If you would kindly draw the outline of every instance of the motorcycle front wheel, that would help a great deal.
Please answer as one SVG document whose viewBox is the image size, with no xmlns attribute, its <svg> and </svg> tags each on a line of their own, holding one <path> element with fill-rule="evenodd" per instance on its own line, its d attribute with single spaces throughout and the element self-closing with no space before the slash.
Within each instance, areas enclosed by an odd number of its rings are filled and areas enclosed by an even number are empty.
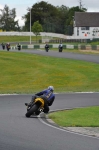
<svg viewBox="0 0 99 150">
<path fill-rule="evenodd" d="M 39 106 L 35 104 L 36 105 L 32 105 L 34 106 L 28 111 L 27 112 L 25 115 L 28 119 L 32 114 L 38 110 Z"/>
</svg>

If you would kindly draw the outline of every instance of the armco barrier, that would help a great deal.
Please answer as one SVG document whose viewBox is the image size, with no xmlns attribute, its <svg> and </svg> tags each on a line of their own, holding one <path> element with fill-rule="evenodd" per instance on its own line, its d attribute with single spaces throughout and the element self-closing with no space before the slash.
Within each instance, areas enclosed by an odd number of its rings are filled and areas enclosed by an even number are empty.
<svg viewBox="0 0 99 150">
<path fill-rule="evenodd" d="M 74 49 L 74 45 L 66 45 L 66 49 Z"/>
<path fill-rule="evenodd" d="M 91 49 L 91 45 L 86 45 L 86 50 L 90 50 Z"/>
<path fill-rule="evenodd" d="M 86 46 L 84 45 L 80 45 L 80 49 L 82 50 L 86 50 Z"/>
<path fill-rule="evenodd" d="M 78 46 L 76 45 L 74 45 L 74 49 L 77 49 L 78 51 Z"/>
<path fill-rule="evenodd" d="M 99 50 L 99 45 L 97 45 L 97 50 Z"/>
<path fill-rule="evenodd" d="M 53 45 L 49 45 L 49 48 L 53 48 Z"/>
<path fill-rule="evenodd" d="M 80 50 L 78 49 L 83 50 L 99 50 L 99 45 L 67 45 L 63 44 L 63 50 L 68 49 L 73 49 Z M 45 48 L 45 44 L 35 45 L 31 45 L 33 44 L 29 45 L 21 45 L 21 49 L 44 49 Z M 49 48 L 57 48 L 58 51 L 58 48 L 59 44 L 54 44 L 50 45 L 49 43 Z M 17 47 L 15 46 L 11 46 L 11 49 L 17 49 Z"/>
<path fill-rule="evenodd" d="M 40 47 L 40 45 L 34 45 L 34 49 L 39 49 Z"/>
<path fill-rule="evenodd" d="M 54 44 L 53 43 L 52 48 L 58 48 L 59 44 Z"/>
<path fill-rule="evenodd" d="M 12 50 L 17 49 L 15 46 L 11 46 L 11 48 Z"/>
<path fill-rule="evenodd" d="M 22 45 L 22 49 L 28 49 L 28 45 Z"/>
<path fill-rule="evenodd" d="M 63 49 L 66 49 L 66 45 L 63 45 Z"/>
<path fill-rule="evenodd" d="M 33 49 L 34 47 L 34 45 L 28 45 L 28 49 Z"/>
<path fill-rule="evenodd" d="M 41 46 L 40 44 L 40 47 L 41 49 L 46 47 L 45 46 L 43 43 Z"/>
<path fill-rule="evenodd" d="M 92 50 L 97 50 L 97 46 L 95 45 L 90 46 L 92 47 Z"/>
</svg>

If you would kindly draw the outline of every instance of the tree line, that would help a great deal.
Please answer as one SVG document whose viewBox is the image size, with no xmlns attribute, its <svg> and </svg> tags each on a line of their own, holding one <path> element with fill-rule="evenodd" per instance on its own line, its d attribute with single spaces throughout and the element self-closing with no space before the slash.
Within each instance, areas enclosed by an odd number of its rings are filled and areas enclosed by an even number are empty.
<svg viewBox="0 0 99 150">
<path fill-rule="evenodd" d="M 48 3 L 49 2 L 40 1 L 42 2 L 35 3 L 32 7 L 27 9 L 27 14 L 21 17 L 25 20 L 24 25 L 23 27 L 20 27 L 18 23 L 18 19 L 16 22 L 15 20 L 16 14 L 16 10 L 14 7 L 11 11 L 9 7 L 10 6 L 5 5 L 4 9 L 0 9 L 1 12 L 0 17 L 0 29 L 4 31 L 30 31 L 30 10 L 31 12 L 31 28 L 35 22 L 39 21 L 39 24 L 42 26 L 43 32 L 47 32 L 60 33 L 70 35 L 72 35 L 73 31 L 73 21 L 74 13 L 77 12 L 84 12 L 88 10 L 85 8 L 81 8 L 78 6 L 69 8 L 69 7 L 62 5 L 60 7 L 58 6 L 54 6 Z"/>
</svg>

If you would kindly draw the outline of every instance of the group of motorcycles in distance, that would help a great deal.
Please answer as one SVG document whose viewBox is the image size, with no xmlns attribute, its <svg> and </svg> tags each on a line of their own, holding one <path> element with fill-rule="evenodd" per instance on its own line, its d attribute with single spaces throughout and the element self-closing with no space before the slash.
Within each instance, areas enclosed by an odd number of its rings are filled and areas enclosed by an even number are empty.
<svg viewBox="0 0 99 150">
<path fill-rule="evenodd" d="M 61 52 L 63 51 L 63 46 L 61 42 L 58 47 L 60 53 Z M 47 43 L 45 46 L 45 51 L 48 52 L 49 50 L 49 45 Z"/>
<path fill-rule="evenodd" d="M 10 43 L 4 44 L 5 43 L 0 44 L 2 45 L 2 49 L 5 50 L 6 48 L 8 52 L 11 48 Z M 21 46 L 19 42 L 16 46 L 18 50 L 21 50 Z"/>
<path fill-rule="evenodd" d="M 11 48 L 10 43 L 4 44 L 5 43 L 0 44 L 2 45 L 2 49 L 5 50 L 6 48 L 8 52 Z M 60 42 L 58 49 L 59 49 L 59 52 L 62 52 L 63 50 L 63 46 Z M 45 46 L 45 51 L 48 52 L 49 50 L 49 45 L 47 43 Z M 19 42 L 16 46 L 18 50 L 21 50 L 21 46 Z"/>
</svg>

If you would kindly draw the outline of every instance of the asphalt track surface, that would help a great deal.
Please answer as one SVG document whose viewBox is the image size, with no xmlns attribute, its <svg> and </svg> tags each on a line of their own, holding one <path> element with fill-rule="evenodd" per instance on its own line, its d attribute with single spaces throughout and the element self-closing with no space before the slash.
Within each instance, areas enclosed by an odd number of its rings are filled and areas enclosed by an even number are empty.
<svg viewBox="0 0 99 150">
<path fill-rule="evenodd" d="M 33 95 L 1 95 L 0 98 L 0 150 L 99 150 L 99 139 L 95 137 L 74 133 L 67 130 L 62 129 L 57 126 L 53 126 L 52 124 L 49 124 L 45 118 L 37 117 L 25 118 L 26 108 L 24 104 L 26 102 L 30 102 L 31 96 Z M 61 109 L 69 108 L 70 109 L 80 107 L 95 106 L 99 105 L 99 93 L 66 93 L 64 94 L 56 94 L 56 98 L 54 104 L 53 102 L 53 106 L 50 107 L 50 110 L 54 110 Z M 68 58 L 72 59 L 76 59 L 93 62 L 95 63 L 99 63 L 99 56 L 91 55 L 84 55 L 80 54 L 66 53 L 62 52 L 61 54 L 57 52 L 49 52 L 47 53 L 43 51 L 35 50 L 31 51 L 27 50 L 23 50 L 19 52 L 26 52 L 33 53 L 41 55 L 47 55 L 51 56 Z"/>
</svg>

